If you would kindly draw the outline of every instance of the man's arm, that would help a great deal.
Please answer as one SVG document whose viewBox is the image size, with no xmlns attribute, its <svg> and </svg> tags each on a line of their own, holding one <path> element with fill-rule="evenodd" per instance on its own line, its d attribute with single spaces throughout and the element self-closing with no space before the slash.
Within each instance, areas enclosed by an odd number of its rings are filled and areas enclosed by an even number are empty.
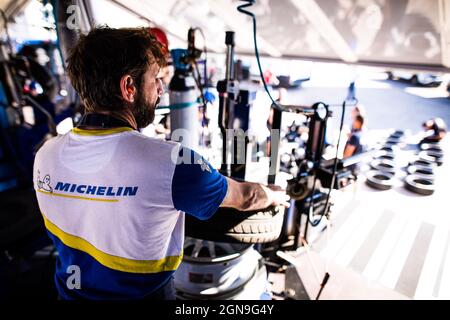
<svg viewBox="0 0 450 320">
<path fill-rule="evenodd" d="M 285 207 L 289 207 L 289 196 L 279 187 L 275 185 L 265 186 L 260 184 L 248 182 L 238 182 L 229 178 L 227 178 L 228 187 L 227 194 L 224 200 L 220 206 L 223 207 L 229 207 L 244 211 L 250 211 L 264 209 L 270 206 L 284 205 Z"/>
<path fill-rule="evenodd" d="M 264 186 L 256 183 L 244 182 L 240 183 L 224 176 L 215 169 L 203 158 L 193 151 L 187 148 L 182 148 L 178 154 L 182 161 L 176 165 L 172 180 L 172 199 L 174 208 L 185 212 L 199 219 L 204 220 L 209 219 L 217 210 L 220 206 L 235 208 L 242 211 L 249 211 L 267 208 L 272 205 L 283 205 L 288 206 L 288 195 L 277 186 Z"/>
<path fill-rule="evenodd" d="M 344 150 L 343 158 L 347 158 L 352 156 L 354 153 L 356 149 L 356 146 L 349 144 L 347 144 Z"/>
<path fill-rule="evenodd" d="M 343 158 L 347 158 L 353 155 L 355 152 L 357 148 L 360 143 L 359 137 L 358 137 L 354 134 L 352 134 L 349 138 L 349 139 L 344 149 Z"/>
</svg>

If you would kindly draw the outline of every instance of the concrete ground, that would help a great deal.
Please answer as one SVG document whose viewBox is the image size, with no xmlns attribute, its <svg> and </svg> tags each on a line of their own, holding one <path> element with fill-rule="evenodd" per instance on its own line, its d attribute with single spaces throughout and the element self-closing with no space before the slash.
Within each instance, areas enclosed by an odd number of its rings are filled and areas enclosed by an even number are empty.
<svg viewBox="0 0 450 320">
<path fill-rule="evenodd" d="M 448 179 L 450 175 L 450 135 L 442 143 L 445 158 L 444 164 L 436 169 L 436 192 L 430 196 L 423 196 L 407 191 L 403 186 L 403 180 L 406 174 L 400 167 L 396 175 L 396 184 L 393 189 L 386 191 L 375 190 L 366 185 L 363 173 L 356 184 L 334 194 L 335 203 L 329 233 L 310 227 L 311 245 L 311 251 L 309 257 L 304 248 L 290 254 L 297 260 L 297 270 L 311 298 L 317 294 L 321 279 L 326 269 L 331 274 L 330 280 L 320 299 L 450 299 L 450 210 L 448 206 Z M 441 117 L 450 126 L 450 98 L 423 98 L 424 95 L 434 95 L 440 88 L 410 88 L 408 84 L 384 80 L 362 79 L 356 86 L 356 96 L 367 109 L 369 131 L 378 132 L 394 129 L 406 129 L 413 135 L 421 130 L 421 123 L 430 117 Z M 347 95 L 347 86 L 338 80 L 329 82 L 311 81 L 288 95 L 292 103 L 309 105 L 315 102 L 337 103 Z M 335 115 L 330 121 L 330 127 L 338 128 L 340 114 L 335 107 Z M 403 166 L 414 157 L 414 152 L 402 152 L 405 162 L 398 165 Z M 346 124 L 350 121 L 348 112 L 346 118 Z"/>
</svg>

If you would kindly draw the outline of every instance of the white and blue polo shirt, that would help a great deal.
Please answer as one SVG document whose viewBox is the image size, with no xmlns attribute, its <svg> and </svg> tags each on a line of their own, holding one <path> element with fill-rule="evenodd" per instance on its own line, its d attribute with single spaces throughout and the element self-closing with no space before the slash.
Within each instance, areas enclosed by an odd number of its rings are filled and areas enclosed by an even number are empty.
<svg viewBox="0 0 450 320">
<path fill-rule="evenodd" d="M 71 132 L 51 139 L 37 153 L 34 166 L 34 186 L 47 230 L 59 253 L 57 261 L 55 279 L 58 292 L 65 299 L 85 298 L 92 299 L 139 299 L 154 292 L 167 282 L 182 261 L 184 234 L 184 212 L 201 219 L 209 219 L 216 211 L 227 194 L 227 181 L 209 163 L 192 150 L 183 148 L 177 143 L 150 138 L 128 128 L 119 128 L 100 130 L 83 130 L 75 128 Z M 71 275 L 72 265 L 80 269 L 80 288 L 71 289 L 66 283 Z"/>
</svg>

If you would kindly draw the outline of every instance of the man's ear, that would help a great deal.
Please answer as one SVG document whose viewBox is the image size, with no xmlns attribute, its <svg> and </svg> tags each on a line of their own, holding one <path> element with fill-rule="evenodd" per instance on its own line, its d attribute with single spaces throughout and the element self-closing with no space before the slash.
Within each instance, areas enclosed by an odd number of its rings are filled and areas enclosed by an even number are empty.
<svg viewBox="0 0 450 320">
<path fill-rule="evenodd" d="M 120 85 L 121 95 L 123 99 L 127 102 L 132 103 L 135 101 L 136 89 L 134 82 L 131 76 L 129 75 L 124 75 L 120 80 Z"/>
</svg>

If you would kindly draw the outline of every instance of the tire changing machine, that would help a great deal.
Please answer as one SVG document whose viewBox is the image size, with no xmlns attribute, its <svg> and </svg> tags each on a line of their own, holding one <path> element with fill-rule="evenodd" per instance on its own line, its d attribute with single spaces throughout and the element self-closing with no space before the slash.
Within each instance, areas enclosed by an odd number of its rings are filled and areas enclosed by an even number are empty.
<svg viewBox="0 0 450 320">
<path fill-rule="evenodd" d="M 234 299 L 265 300 L 273 298 L 268 280 L 269 269 L 275 272 L 284 271 L 286 285 L 283 298 L 292 299 L 309 299 L 295 266 L 279 256 L 277 252 L 287 250 L 296 250 L 306 237 L 308 224 L 314 225 L 310 219 L 311 207 L 314 215 L 327 216 L 330 206 L 327 195 L 319 188 L 338 189 L 354 179 L 351 172 L 342 161 L 323 161 L 322 157 L 325 140 L 326 123 L 331 114 L 326 104 L 320 102 L 309 107 L 290 105 L 272 104 L 273 116 L 270 149 L 270 167 L 266 182 L 273 185 L 280 165 L 279 149 L 282 112 L 292 112 L 309 117 L 309 135 L 304 159 L 299 160 L 299 171 L 297 176 L 288 182 L 287 192 L 291 197 L 291 207 L 286 210 L 282 208 L 269 208 L 255 212 L 241 212 L 228 208 L 220 208 L 210 220 L 202 221 L 186 215 L 186 237 L 183 262 L 175 275 L 175 284 L 178 299 Z M 218 82 L 217 89 L 219 96 L 219 125 L 222 135 L 222 163 L 220 171 L 223 175 L 239 181 L 245 181 L 247 177 L 247 165 L 253 154 L 252 138 L 244 134 L 248 129 L 250 111 L 256 93 L 239 88 L 238 78 L 239 70 L 235 70 L 234 55 L 234 32 L 226 32 L 225 43 L 227 47 L 225 79 Z M 301 236 L 301 218 L 304 214 L 308 218 Z"/>
</svg>

